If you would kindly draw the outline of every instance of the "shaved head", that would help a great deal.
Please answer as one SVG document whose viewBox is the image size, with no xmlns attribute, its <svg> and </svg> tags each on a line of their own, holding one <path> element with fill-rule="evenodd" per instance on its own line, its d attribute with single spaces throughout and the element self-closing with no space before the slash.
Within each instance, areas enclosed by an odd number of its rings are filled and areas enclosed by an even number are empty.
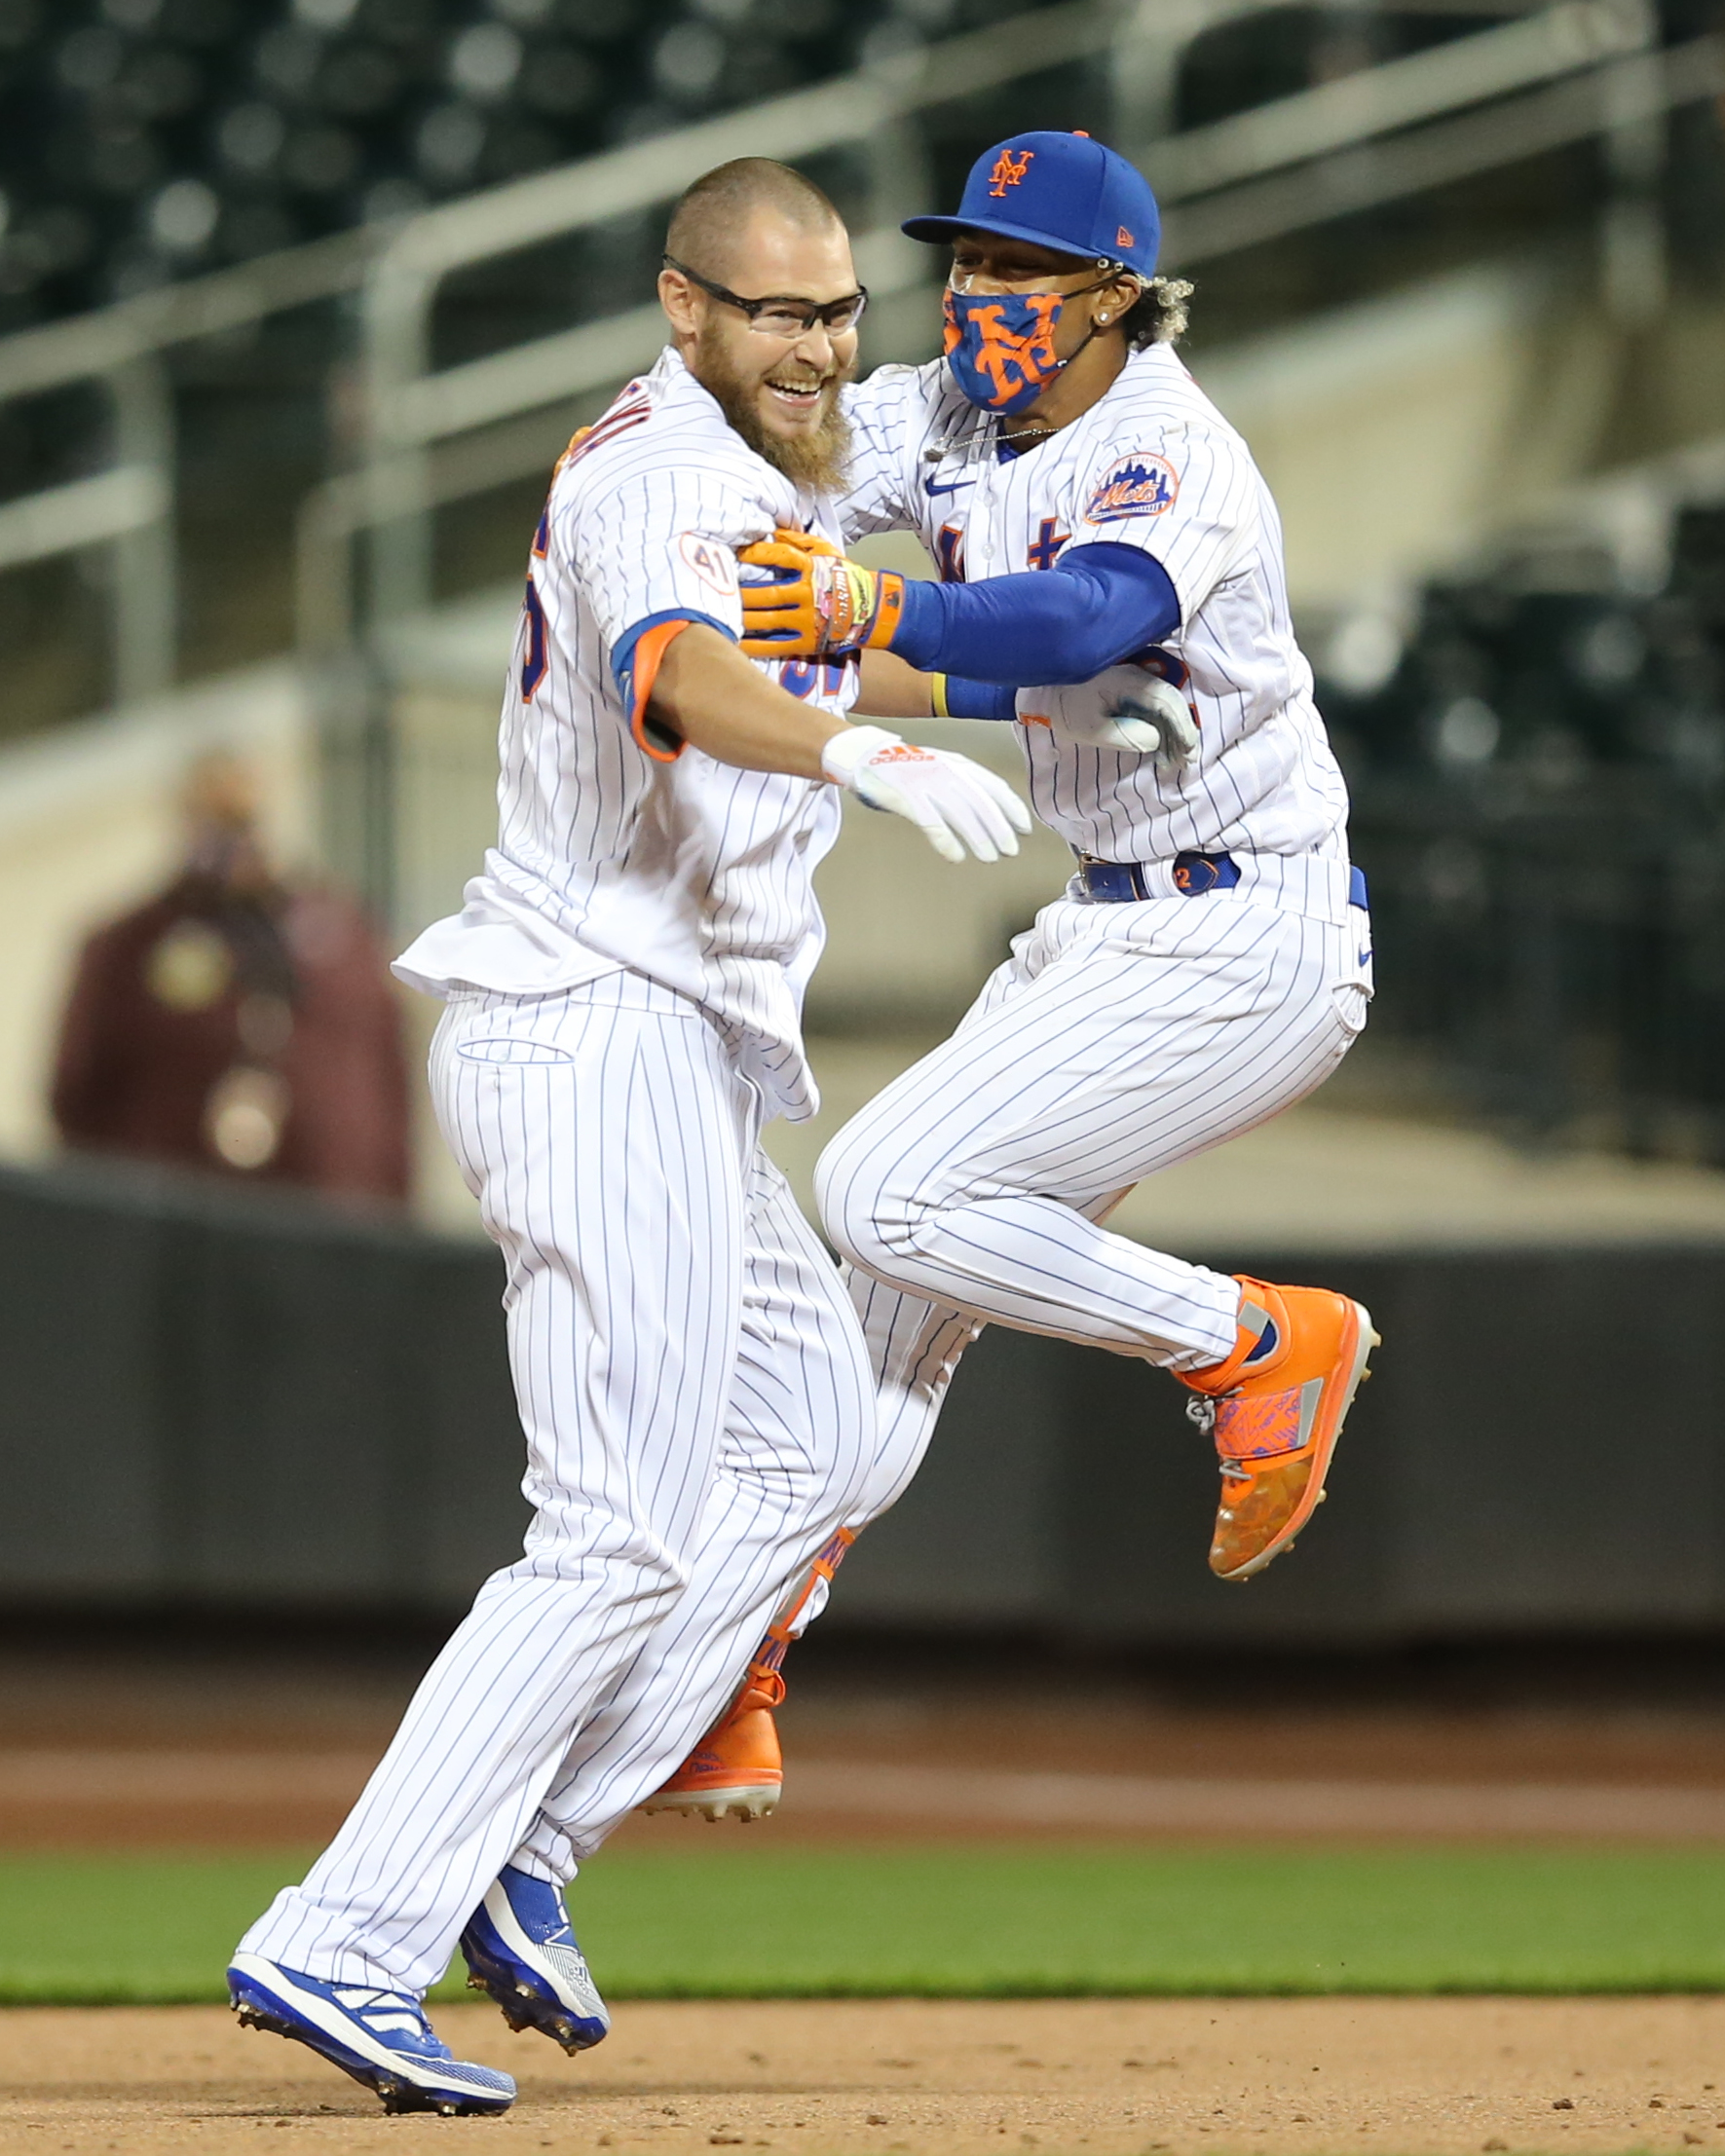
<svg viewBox="0 0 1725 2156">
<path fill-rule="evenodd" d="M 666 238 L 666 251 L 719 281 L 729 282 L 737 258 L 738 246 L 757 211 L 768 210 L 798 230 L 812 233 L 844 228 L 836 208 L 820 188 L 790 167 L 763 157 L 737 159 L 711 170 L 692 184 L 674 206 Z"/>
</svg>

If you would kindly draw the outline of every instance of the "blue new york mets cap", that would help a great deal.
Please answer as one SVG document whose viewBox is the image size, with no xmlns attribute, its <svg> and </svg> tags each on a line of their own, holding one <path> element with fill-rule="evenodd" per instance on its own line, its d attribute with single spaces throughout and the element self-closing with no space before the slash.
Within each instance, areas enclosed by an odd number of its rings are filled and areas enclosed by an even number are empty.
<svg viewBox="0 0 1725 2156">
<path fill-rule="evenodd" d="M 1146 180 L 1128 160 L 1082 133 L 1032 131 L 1007 139 L 985 152 L 971 167 L 956 215 L 907 219 L 901 228 L 912 239 L 939 243 L 965 230 L 978 230 L 1033 242 L 1077 256 L 1118 261 L 1146 279 L 1155 274 L 1161 222 L 1156 201 Z"/>
</svg>

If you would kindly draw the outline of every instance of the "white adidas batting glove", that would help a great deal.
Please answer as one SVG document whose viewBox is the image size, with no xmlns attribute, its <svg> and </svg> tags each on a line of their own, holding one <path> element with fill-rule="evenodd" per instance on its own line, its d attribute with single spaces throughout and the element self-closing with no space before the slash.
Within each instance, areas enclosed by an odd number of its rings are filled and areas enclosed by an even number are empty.
<svg viewBox="0 0 1725 2156">
<path fill-rule="evenodd" d="M 829 780 L 851 791 L 868 806 L 896 813 L 916 825 L 940 856 L 956 864 L 969 852 L 984 863 L 1018 853 L 1017 834 L 1031 830 L 1031 814 L 1003 779 L 961 755 L 911 745 L 885 728 L 851 725 L 833 736 L 823 749 L 822 765 Z"/>
<path fill-rule="evenodd" d="M 1129 662 L 1110 667 L 1089 683 L 1020 689 L 1015 703 L 1021 721 L 1046 724 L 1058 737 L 1095 747 L 1152 757 L 1160 772 L 1175 777 L 1196 760 L 1200 738 L 1196 718 L 1182 689 L 1142 665 Z"/>
</svg>

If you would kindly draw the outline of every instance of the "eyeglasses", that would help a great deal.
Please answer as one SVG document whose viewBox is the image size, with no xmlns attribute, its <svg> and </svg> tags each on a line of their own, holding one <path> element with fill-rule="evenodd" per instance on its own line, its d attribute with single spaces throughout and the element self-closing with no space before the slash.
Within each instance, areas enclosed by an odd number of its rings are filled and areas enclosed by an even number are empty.
<svg viewBox="0 0 1725 2156">
<path fill-rule="evenodd" d="M 853 330 L 865 310 L 868 298 L 866 287 L 823 305 L 779 295 L 748 300 L 702 276 L 668 254 L 662 255 L 662 263 L 713 297 L 746 315 L 751 331 L 791 341 L 808 334 L 818 321 L 833 336 Z"/>
</svg>

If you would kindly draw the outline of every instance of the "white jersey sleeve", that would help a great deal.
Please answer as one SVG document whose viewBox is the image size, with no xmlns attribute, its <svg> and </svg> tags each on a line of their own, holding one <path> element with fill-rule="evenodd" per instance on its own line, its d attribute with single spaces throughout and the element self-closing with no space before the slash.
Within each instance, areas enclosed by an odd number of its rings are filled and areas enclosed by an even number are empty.
<svg viewBox="0 0 1725 2156">
<path fill-rule="evenodd" d="M 1257 475 L 1242 443 L 1230 433 L 1201 426 L 1176 425 L 1126 450 L 1104 439 L 1074 473 L 1072 546 L 1103 542 L 1141 546 L 1166 570 L 1180 602 L 1182 622 L 1190 623 L 1240 562 L 1256 523 Z"/>
<path fill-rule="evenodd" d="M 580 514 L 552 512 L 552 542 L 565 544 L 567 564 L 581 580 L 599 627 L 614 651 L 649 625 L 671 618 L 701 619 L 736 639 L 742 628 L 736 546 L 762 537 L 757 508 L 728 484 L 723 472 L 667 470 L 634 474 L 614 488 L 580 502 Z"/>
<path fill-rule="evenodd" d="M 645 705 L 665 637 L 653 635 L 672 623 L 702 622 L 736 640 L 742 628 L 736 548 L 770 535 L 762 525 L 758 487 L 745 491 L 722 465 L 633 470 L 609 487 L 567 494 L 554 487 L 548 523 L 553 564 L 567 569 L 583 592 L 609 651 L 611 667 L 636 739 L 654 755 L 675 754 L 673 744 L 645 730 Z"/>
</svg>

